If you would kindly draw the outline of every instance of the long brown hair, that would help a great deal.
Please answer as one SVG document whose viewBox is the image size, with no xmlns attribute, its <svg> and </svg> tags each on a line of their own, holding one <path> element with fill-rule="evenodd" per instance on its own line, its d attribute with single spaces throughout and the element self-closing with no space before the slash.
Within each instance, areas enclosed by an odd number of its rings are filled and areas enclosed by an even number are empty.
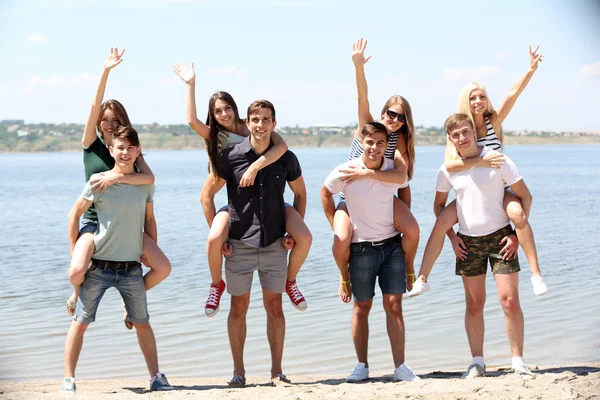
<svg viewBox="0 0 600 400">
<path fill-rule="evenodd" d="M 405 116 L 405 121 L 401 128 L 397 132 L 403 135 L 406 143 L 407 151 L 407 172 L 408 180 L 412 179 L 414 168 L 415 160 L 414 137 L 414 126 L 411 107 L 408 101 L 403 97 L 399 95 L 394 95 L 387 100 L 382 109 L 381 116 L 383 116 L 387 109 L 393 105 L 400 104 L 403 108 Z"/>
<path fill-rule="evenodd" d="M 106 109 L 110 109 L 115 115 L 119 121 L 119 125 L 130 126 L 131 124 L 130 120 L 126 111 L 123 105 L 119 101 L 112 99 L 105 101 L 101 106 L 100 113 L 96 124 L 97 132 L 100 132 L 102 134 L 100 127 L 103 115 Z"/>
<path fill-rule="evenodd" d="M 209 128 L 209 140 L 205 141 L 205 145 L 209 158 L 208 171 L 212 173 L 216 179 L 218 176 L 216 169 L 218 165 L 219 154 L 228 143 L 229 141 L 229 133 L 226 128 L 219 124 L 214 116 L 215 104 L 217 100 L 223 101 L 232 107 L 234 112 L 235 124 L 243 124 L 244 122 L 239 116 L 238 108 L 232 96 L 228 92 L 220 91 L 214 93 L 210 98 L 208 104 L 208 111 L 206 120 L 206 124 Z"/>
</svg>

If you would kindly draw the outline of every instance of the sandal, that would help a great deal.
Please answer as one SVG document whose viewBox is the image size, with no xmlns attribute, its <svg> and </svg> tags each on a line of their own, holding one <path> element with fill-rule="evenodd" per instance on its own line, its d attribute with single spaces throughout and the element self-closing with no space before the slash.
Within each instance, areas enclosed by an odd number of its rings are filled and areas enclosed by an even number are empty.
<svg viewBox="0 0 600 400">
<path fill-rule="evenodd" d="M 234 375 L 232 379 L 228 382 L 228 387 L 233 388 L 244 388 L 246 384 L 246 378 L 242 376 L 238 374 L 239 375 Z"/>
<path fill-rule="evenodd" d="M 350 302 L 352 298 L 350 290 L 350 280 L 346 281 L 344 281 L 340 276 L 340 285 L 341 283 L 339 294 L 340 299 L 345 303 L 346 303 Z M 342 294 L 343 294 L 348 297 L 347 301 L 342 298 Z"/>
<path fill-rule="evenodd" d="M 133 329 L 133 325 L 131 321 L 128 319 L 128 315 L 124 301 L 123 299 L 122 302 L 124 308 L 124 312 L 123 321 L 125 326 L 128 330 L 132 330 Z"/>
<path fill-rule="evenodd" d="M 75 312 L 77 304 L 77 300 L 74 296 L 74 294 L 72 294 L 69 298 L 66 303 L 66 307 L 67 311 L 70 316 L 73 316 Z"/>
</svg>

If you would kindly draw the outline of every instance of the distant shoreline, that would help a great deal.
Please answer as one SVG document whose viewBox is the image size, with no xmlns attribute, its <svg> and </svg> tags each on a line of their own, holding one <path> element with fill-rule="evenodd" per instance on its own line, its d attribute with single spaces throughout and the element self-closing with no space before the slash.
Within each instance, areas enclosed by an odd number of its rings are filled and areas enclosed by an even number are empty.
<svg viewBox="0 0 600 400">
<path fill-rule="evenodd" d="M 45 137 L 33 142 L 22 142 L 10 149 L 5 146 L 0 145 L 0 154 L 19 153 L 60 152 L 76 152 L 81 150 L 81 145 L 79 139 L 69 138 L 57 138 Z M 160 134 L 140 134 L 140 140 L 144 150 L 204 150 L 204 141 L 195 135 L 177 136 L 168 136 Z M 596 145 L 600 144 L 600 136 L 595 135 L 583 136 L 510 136 L 506 135 L 504 144 L 509 146 L 518 145 L 578 145 L 589 144 Z M 322 136 L 312 136 L 284 135 L 284 139 L 291 149 L 306 148 L 350 148 L 351 137 L 338 135 Z M 415 141 L 415 146 L 445 146 L 445 137 L 437 136 L 416 136 Z"/>
</svg>

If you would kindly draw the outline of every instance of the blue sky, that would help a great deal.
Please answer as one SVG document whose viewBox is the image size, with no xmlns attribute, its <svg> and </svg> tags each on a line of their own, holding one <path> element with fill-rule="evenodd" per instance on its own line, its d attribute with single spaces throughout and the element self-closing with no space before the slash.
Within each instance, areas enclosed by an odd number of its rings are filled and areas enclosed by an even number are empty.
<svg viewBox="0 0 600 400">
<path fill-rule="evenodd" d="M 346 124 L 357 121 L 353 63 L 350 58 L 352 43 L 361 36 L 369 40 L 366 54 L 373 56 L 366 68 L 372 111 L 376 114 L 389 96 L 400 93 L 410 101 L 416 125 L 441 126 L 446 116 L 455 111 L 460 88 L 474 79 L 484 83 L 494 104 L 498 106 L 511 87 L 528 70 L 528 44 L 537 45 L 546 57 L 504 124 L 505 129 L 532 129 L 600 131 L 600 2 L 594 0 L 502 1 L 365 0 L 361 1 L 305 0 L 204 0 L 1 0 L 0 5 L 0 119 L 24 119 L 28 122 L 85 122 L 102 65 L 112 45 L 127 48 L 123 63 L 112 71 L 105 96 L 123 101 L 133 122 L 185 123 L 185 85 L 171 70 L 177 60 L 196 63 L 198 115 L 205 118 L 208 96 L 218 89 L 232 93 L 242 111 L 254 99 L 267 98 L 276 105 L 279 125 Z"/>
</svg>

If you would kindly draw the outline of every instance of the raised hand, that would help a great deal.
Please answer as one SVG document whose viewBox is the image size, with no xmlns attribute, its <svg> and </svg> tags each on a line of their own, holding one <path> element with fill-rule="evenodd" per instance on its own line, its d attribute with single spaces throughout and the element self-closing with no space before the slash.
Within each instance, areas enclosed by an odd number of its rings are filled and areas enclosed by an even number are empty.
<svg viewBox="0 0 600 400">
<path fill-rule="evenodd" d="M 125 49 L 124 48 L 120 54 L 119 55 L 119 50 L 115 47 L 116 48 L 111 47 L 110 54 L 106 61 L 104 63 L 104 68 L 109 70 L 113 68 L 119 64 L 123 61 L 122 57 L 125 51 Z"/>
<path fill-rule="evenodd" d="M 173 71 L 187 84 L 192 84 L 195 80 L 195 74 L 194 65 L 195 64 L 191 63 L 191 67 L 188 67 L 182 60 L 174 65 Z"/>
<path fill-rule="evenodd" d="M 367 45 L 367 39 L 360 38 L 352 47 L 352 59 L 355 66 L 362 66 L 368 62 L 371 56 L 365 57 L 364 53 Z"/>
<path fill-rule="evenodd" d="M 540 54 L 537 53 L 539 48 L 539 44 L 532 52 L 532 48 L 530 44 L 529 46 L 530 66 L 531 69 L 536 70 L 539 62 L 543 62 L 543 59 L 544 55 Z"/>
</svg>

